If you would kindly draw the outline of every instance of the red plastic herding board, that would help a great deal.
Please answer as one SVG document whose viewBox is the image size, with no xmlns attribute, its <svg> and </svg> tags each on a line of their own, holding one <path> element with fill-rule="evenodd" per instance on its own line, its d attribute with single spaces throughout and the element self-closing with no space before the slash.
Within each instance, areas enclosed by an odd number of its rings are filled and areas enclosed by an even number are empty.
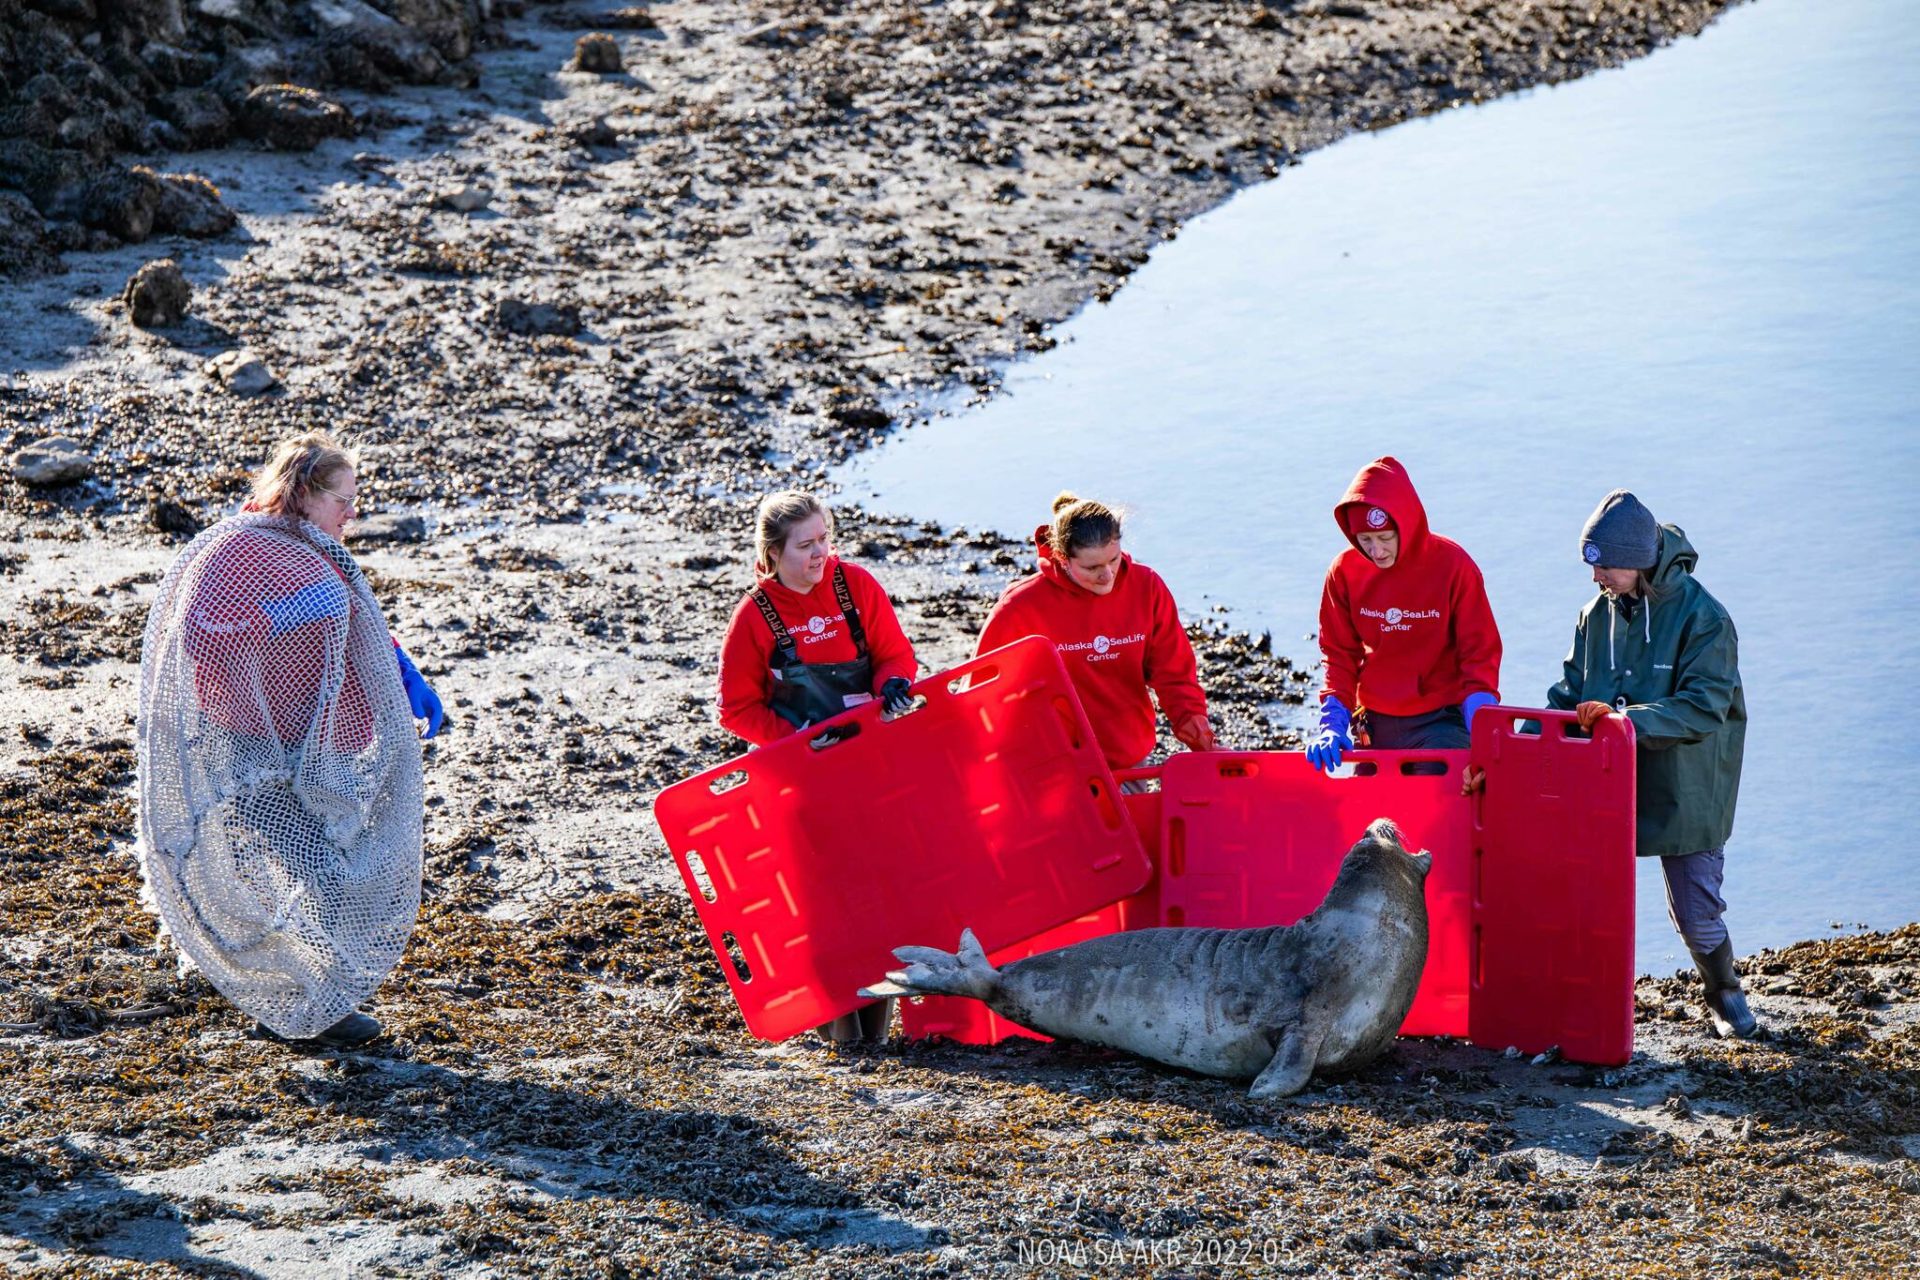
<svg viewBox="0 0 1920 1280">
<path fill-rule="evenodd" d="M 904 1000 L 899 1005 L 902 1033 L 908 1040 L 938 1036 L 961 1043 L 989 1045 L 1016 1035 L 1045 1041 L 1051 1038 L 1009 1021 L 975 999 L 936 996 Z M 1109 933 L 1154 926 L 1158 921 L 1158 897 L 1152 883 L 1143 892 L 989 955 L 995 967 Z M 1156 863 L 1161 801 L 1157 791 L 1123 795 L 1126 810 L 1149 855 Z M 1141 771 L 1156 777 L 1158 770 Z"/>
<path fill-rule="evenodd" d="M 1557 1045 L 1566 1059 L 1602 1065 L 1625 1063 L 1633 1053 L 1635 752 L 1632 724 L 1620 715 L 1596 723 L 1591 740 L 1569 736 L 1573 713 L 1532 711 L 1516 716 L 1503 706 L 1480 711 L 1473 727 L 1471 760 L 1488 772 L 1487 786 L 1472 802 L 1472 930 L 1469 1035 L 1478 1045 L 1537 1053 Z M 1519 732 L 1524 721 L 1539 723 L 1539 734 Z"/>
<path fill-rule="evenodd" d="M 1333 776 L 1320 773 L 1298 752 L 1180 754 L 1169 760 L 1162 774 L 1161 924 L 1169 926 L 1242 928 L 1292 924 L 1320 905 L 1349 849 L 1376 818 L 1389 817 L 1399 826 L 1410 853 L 1425 849 L 1434 856 L 1426 884 L 1429 925 L 1428 956 L 1417 997 L 1400 1031 L 1405 1035 L 1467 1034 L 1470 853 L 1468 806 L 1460 794 L 1465 751 L 1356 751 L 1347 755 L 1354 771 Z"/>
<path fill-rule="evenodd" d="M 861 1006 L 857 991 L 896 966 L 891 949 L 907 944 L 954 946 L 963 927 L 970 927 L 991 952 L 1136 893 L 1151 876 L 1150 862 L 1116 798 L 1118 790 L 1052 642 L 1030 636 L 914 686 L 926 705 L 893 721 L 883 721 L 876 701 L 825 722 L 853 727 L 855 736 L 819 750 L 800 733 L 668 788 L 656 800 L 655 814 L 751 1032 L 764 1039 L 784 1039 Z M 747 968 L 743 974 L 728 954 L 729 934 Z"/>
</svg>

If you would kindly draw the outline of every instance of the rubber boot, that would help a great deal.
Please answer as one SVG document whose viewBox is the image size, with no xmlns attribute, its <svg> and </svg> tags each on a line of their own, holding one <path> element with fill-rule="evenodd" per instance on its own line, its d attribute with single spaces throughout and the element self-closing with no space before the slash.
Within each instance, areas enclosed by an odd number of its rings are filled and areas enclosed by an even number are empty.
<svg viewBox="0 0 1920 1280">
<path fill-rule="evenodd" d="M 1721 1038 L 1750 1038 L 1758 1031 L 1758 1022 L 1748 1007 L 1734 963 L 1730 938 L 1724 940 L 1706 955 L 1693 954 L 1693 958 L 1705 985 L 1705 1003 L 1716 1034 Z"/>
<path fill-rule="evenodd" d="M 314 1038 L 321 1042 L 342 1047 L 355 1046 L 366 1043 L 378 1037 L 382 1032 L 382 1025 L 369 1015 L 355 1011 L 350 1013 Z"/>
<path fill-rule="evenodd" d="M 861 1039 L 869 1042 L 884 1043 L 888 1038 L 895 1002 L 891 997 L 868 1005 L 857 1011 L 855 1016 L 858 1020 Z"/>
<path fill-rule="evenodd" d="M 816 1028 L 816 1032 L 823 1042 L 839 1045 L 852 1044 L 861 1039 L 860 1012 L 856 1011 L 836 1018 Z"/>
<path fill-rule="evenodd" d="M 378 1037 L 382 1031 L 381 1023 L 369 1016 L 358 1012 L 353 1012 L 312 1037 L 288 1040 L 274 1032 L 263 1023 L 257 1024 L 257 1030 L 263 1037 L 299 1045 L 318 1045 L 337 1048 L 357 1047 Z"/>
<path fill-rule="evenodd" d="M 824 1042 L 843 1045 L 864 1042 L 884 1042 L 888 1036 L 894 1005 L 894 999 L 885 999 L 864 1005 L 851 1013 L 838 1017 L 815 1030 Z"/>
</svg>

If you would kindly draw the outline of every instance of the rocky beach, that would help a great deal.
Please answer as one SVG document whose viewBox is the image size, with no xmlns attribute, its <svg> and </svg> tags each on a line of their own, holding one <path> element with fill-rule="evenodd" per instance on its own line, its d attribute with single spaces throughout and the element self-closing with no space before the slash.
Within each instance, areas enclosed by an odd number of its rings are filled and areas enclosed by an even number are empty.
<svg viewBox="0 0 1920 1280">
<path fill-rule="evenodd" d="M 1608 1070 L 1426 1039 L 1284 1105 L 1250 1103 L 1241 1088 L 1074 1046 L 765 1045 L 746 1034 L 650 813 L 658 789 L 739 751 L 712 714 L 719 637 L 748 576 L 751 502 L 913 424 L 936 394 L 992 394 L 1005 361 L 1048 346 L 1055 323 L 1108 297 L 1185 220 L 1340 136 L 1612 66 L 1704 28 L 1720 0 L 1402 0 L 1184 3 L 530 4 L 457 0 L 0 0 L 0 899 L 0 1271 L 61 1276 L 554 1276 L 1174 1274 L 1881 1276 L 1920 1273 L 1920 927 L 1815 940 L 1742 960 L 1766 1039 L 1714 1041 L 1689 976 L 1641 980 L 1635 1060 Z M 193 532 L 232 511 L 274 440 L 322 426 L 362 445 L 362 522 L 348 534 L 395 631 L 448 703 L 449 729 L 427 747 L 426 901 L 408 954 L 373 1006 L 390 1033 L 361 1052 L 302 1051 L 266 1040 L 156 940 L 133 859 L 133 714 L 141 637 L 154 584 Z M 839 549 L 882 576 L 928 671 L 966 657 L 989 606 L 1032 553 L 1002 533 L 888 520 L 843 508 Z M 1245 749 L 1297 746 L 1311 650 L 1195 612 L 1189 621 L 1223 741 Z"/>
</svg>

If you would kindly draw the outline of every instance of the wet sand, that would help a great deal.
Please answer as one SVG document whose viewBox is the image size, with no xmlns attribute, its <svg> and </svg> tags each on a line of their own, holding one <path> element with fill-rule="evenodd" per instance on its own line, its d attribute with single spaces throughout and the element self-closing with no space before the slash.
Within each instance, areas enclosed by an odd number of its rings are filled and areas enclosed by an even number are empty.
<svg viewBox="0 0 1920 1280">
<path fill-rule="evenodd" d="M 599 10 L 537 8 L 479 61 L 481 84 L 343 97 L 371 128 L 301 155 L 232 149 L 175 158 L 219 183 L 241 231 L 69 256 L 66 274 L 0 284 L 17 323 L 1 329 L 0 447 L 59 431 L 99 459 L 94 481 L 47 492 L 0 481 L 0 712 L 17 727 L 0 749 L 0 1201 L 0 1265 L 78 1274 L 702 1275 L 795 1269 L 834 1276 L 1137 1270 L 1503 1275 L 1592 1271 L 1886 1275 L 1912 1263 L 1920 1103 L 1914 1044 L 1920 937 L 1841 938 L 1747 961 L 1772 1041 L 1727 1046 L 1706 1037 L 1683 982 L 1641 982 L 1641 1056 L 1613 1073 L 1411 1041 L 1366 1074 L 1279 1108 L 1247 1103 L 1243 1090 L 1072 1047 L 822 1049 L 746 1037 L 651 821 L 652 794 L 737 750 L 711 714 L 719 631 L 744 585 L 749 503 L 765 487 L 807 481 L 890 426 L 887 406 L 956 384 L 991 391 L 997 361 L 1046 344 L 1048 325 L 1112 289 L 1180 221 L 1343 133 L 1611 64 L 1703 26 L 1718 3 L 985 5 L 808 10 L 756 3 L 653 6 L 658 30 L 624 33 L 620 76 L 561 69 Z M 247 1037 L 245 1021 L 156 947 L 130 858 L 133 688 L 145 601 L 184 536 L 154 528 L 154 503 L 217 519 L 273 438 L 319 424 L 364 441 L 367 508 L 426 517 L 424 542 L 359 544 L 395 630 L 447 701 L 454 722 L 428 753 L 427 903 L 408 958 L 375 1005 L 393 1034 L 361 1054 L 303 1053 Z M 1030 558 L 1003 537 L 844 513 L 841 550 L 881 574 L 929 670 L 964 658 L 994 595 Z M 1223 739 L 1246 748 L 1296 745 L 1307 654 L 1192 618 Z M 111 299 L 141 262 L 173 255 L 197 290 L 193 313 L 173 330 L 134 330 Z M 241 347 L 261 355 L 283 386 L 257 399 L 231 396 L 200 372 L 209 356 Z M 434 200 L 461 183 L 487 187 L 488 207 L 463 215 Z"/>
</svg>

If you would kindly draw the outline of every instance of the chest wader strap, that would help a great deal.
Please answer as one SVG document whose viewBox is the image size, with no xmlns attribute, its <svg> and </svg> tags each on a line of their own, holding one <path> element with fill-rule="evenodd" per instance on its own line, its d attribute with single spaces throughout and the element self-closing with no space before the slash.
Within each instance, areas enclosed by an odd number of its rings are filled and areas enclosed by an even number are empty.
<svg viewBox="0 0 1920 1280">
<path fill-rule="evenodd" d="M 797 647 L 788 629 L 778 614 L 764 588 L 757 587 L 749 594 L 772 631 L 781 666 L 798 663 Z M 833 581 L 836 600 L 843 614 L 856 650 L 855 661 L 866 659 L 870 653 L 858 610 L 853 602 L 842 567 L 836 564 Z"/>
<path fill-rule="evenodd" d="M 775 609 L 764 588 L 756 586 L 749 594 L 772 631 L 780 665 L 784 667 L 798 663 L 797 648 L 787 628 Z"/>
<path fill-rule="evenodd" d="M 842 566 L 835 564 L 834 585 L 836 599 L 848 624 L 851 637 L 856 648 L 856 661 L 866 659 L 869 653 L 865 632 L 857 609 L 852 601 Z"/>
</svg>

